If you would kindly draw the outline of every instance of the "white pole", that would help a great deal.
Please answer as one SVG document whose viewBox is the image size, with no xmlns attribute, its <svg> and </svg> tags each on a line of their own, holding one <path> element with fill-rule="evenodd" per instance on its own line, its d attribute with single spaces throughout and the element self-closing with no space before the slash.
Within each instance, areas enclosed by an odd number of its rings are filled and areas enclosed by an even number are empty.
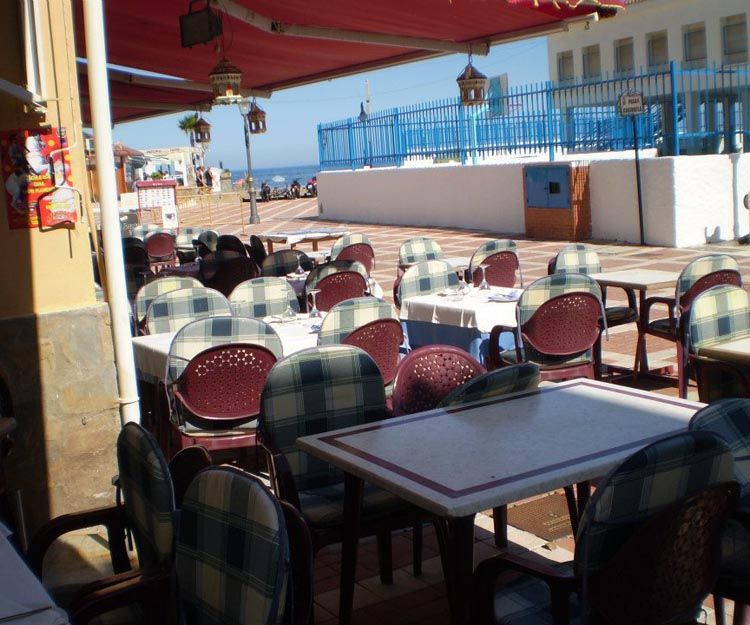
<svg viewBox="0 0 750 625">
<path fill-rule="evenodd" d="M 134 361 L 131 340 L 129 310 L 122 249 L 111 127 L 110 101 L 107 76 L 103 9 L 102 0 L 83 0 L 84 21 L 87 56 L 91 116 L 97 165 L 96 170 L 99 193 L 103 242 L 108 283 L 108 295 L 112 325 L 115 361 L 118 379 L 121 422 L 140 421 L 140 413 Z"/>
</svg>

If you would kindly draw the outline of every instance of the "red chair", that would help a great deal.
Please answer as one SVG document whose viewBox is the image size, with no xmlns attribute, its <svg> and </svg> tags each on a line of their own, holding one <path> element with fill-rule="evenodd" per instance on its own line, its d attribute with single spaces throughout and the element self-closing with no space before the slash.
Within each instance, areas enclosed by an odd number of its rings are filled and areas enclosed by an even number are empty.
<svg viewBox="0 0 750 625">
<path fill-rule="evenodd" d="M 385 386 L 389 385 L 395 378 L 399 363 L 399 353 L 400 347 L 403 342 L 403 332 L 400 322 L 395 319 L 379 319 L 368 323 L 354 330 L 342 340 L 342 344 L 350 345 L 361 348 L 374 360 L 379 369 Z"/>
<path fill-rule="evenodd" d="M 322 311 L 328 311 L 336 304 L 345 300 L 364 296 L 367 287 L 367 283 L 364 277 L 359 273 L 355 271 L 341 271 L 327 275 L 316 283 L 315 288 L 321 290 L 316 296 L 316 307 Z M 312 301 L 309 297 L 308 302 L 308 311 Z"/>
<path fill-rule="evenodd" d="M 460 348 L 447 345 L 433 345 L 419 348 L 412 351 L 402 360 L 396 373 L 392 398 L 394 417 L 434 409 L 451 392 L 473 378 L 486 372 L 485 368 L 469 354 Z"/>
<path fill-rule="evenodd" d="M 255 421 L 259 413 L 261 394 L 268 374 L 276 362 L 274 354 L 265 347 L 247 343 L 235 343 L 208 348 L 192 358 L 174 385 L 174 394 L 178 414 L 182 423 L 173 429 L 172 444 L 178 449 L 199 443 L 210 450 L 240 449 L 256 446 Z"/>
<path fill-rule="evenodd" d="M 259 277 L 260 269 L 255 262 L 250 258 L 238 256 L 234 258 L 229 258 L 224 260 L 208 261 L 203 261 L 205 263 L 215 264 L 211 271 L 211 277 L 204 280 L 205 286 L 216 290 L 228 297 L 236 287 L 243 282 Z"/>
<path fill-rule="evenodd" d="M 344 247 L 336 257 L 336 260 L 343 260 L 358 261 L 362 263 L 367 270 L 368 275 L 371 275 L 375 265 L 375 256 L 373 248 L 368 243 L 356 243 Z"/>
<path fill-rule="evenodd" d="M 500 251 L 484 258 L 480 264 L 489 265 L 485 270 L 486 281 L 493 286 L 512 288 L 515 284 L 516 280 L 516 274 L 519 269 L 519 264 L 518 257 L 515 252 L 509 251 Z M 482 281 L 482 273 L 481 269 L 477 268 L 473 270 L 472 279 L 474 285 L 479 286 Z"/>
<path fill-rule="evenodd" d="M 145 241 L 145 246 L 152 269 L 158 270 L 162 267 L 170 267 L 175 266 L 176 257 L 175 238 L 172 234 L 165 232 L 154 232 L 147 237 Z"/>
</svg>

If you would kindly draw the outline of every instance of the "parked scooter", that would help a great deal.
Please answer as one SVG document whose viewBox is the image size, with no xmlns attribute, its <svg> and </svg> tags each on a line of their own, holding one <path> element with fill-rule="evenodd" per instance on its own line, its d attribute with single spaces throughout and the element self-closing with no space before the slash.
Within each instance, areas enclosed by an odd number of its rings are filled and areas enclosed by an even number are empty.
<svg viewBox="0 0 750 625">
<path fill-rule="evenodd" d="M 306 188 L 308 196 L 317 197 L 317 177 L 313 176 L 307 183 Z"/>
<path fill-rule="evenodd" d="M 296 199 L 300 198 L 301 194 L 301 186 L 298 180 L 296 179 L 292 181 L 290 186 L 290 190 L 292 197 Z"/>
</svg>

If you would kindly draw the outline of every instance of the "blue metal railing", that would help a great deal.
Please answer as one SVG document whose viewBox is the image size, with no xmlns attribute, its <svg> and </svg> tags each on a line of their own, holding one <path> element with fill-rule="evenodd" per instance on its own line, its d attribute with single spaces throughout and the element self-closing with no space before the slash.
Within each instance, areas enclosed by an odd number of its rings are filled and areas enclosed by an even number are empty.
<svg viewBox="0 0 750 625">
<path fill-rule="evenodd" d="M 356 118 L 318 124 L 319 159 L 322 170 L 402 165 L 408 159 L 456 160 L 466 165 L 496 155 L 548 154 L 553 161 L 556 153 L 578 153 L 632 149 L 634 145 L 631 121 L 617 115 L 617 98 L 627 90 L 642 92 L 646 106 L 646 112 L 637 118 L 639 148 L 658 148 L 660 154 L 684 154 L 750 151 L 750 65 L 715 66 L 706 68 L 682 67 L 673 62 L 665 66 L 630 74 L 608 75 L 596 80 L 579 80 L 557 83 L 547 82 L 512 88 L 506 94 L 475 107 L 462 107 L 457 97 L 372 113 L 363 122 Z"/>
</svg>

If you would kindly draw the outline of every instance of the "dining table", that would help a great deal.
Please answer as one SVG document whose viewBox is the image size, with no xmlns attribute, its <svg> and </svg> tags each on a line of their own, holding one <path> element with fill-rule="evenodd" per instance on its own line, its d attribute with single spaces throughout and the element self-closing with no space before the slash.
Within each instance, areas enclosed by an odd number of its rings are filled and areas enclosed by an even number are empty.
<svg viewBox="0 0 750 625">
<path fill-rule="evenodd" d="M 738 338 L 706 345 L 697 348 L 697 355 L 701 357 L 707 357 L 724 362 L 728 362 L 742 366 L 746 366 L 750 365 L 750 335 L 745 337 Z"/>
<path fill-rule="evenodd" d="M 297 244 L 312 242 L 312 248 L 315 253 L 319 248 L 319 242 L 324 241 L 334 241 L 343 236 L 349 234 L 349 230 L 338 228 L 317 228 L 315 229 L 306 229 L 285 231 L 267 232 L 258 235 L 261 240 L 265 242 L 269 253 L 273 253 L 275 243 L 285 244 L 294 249 Z"/>
<path fill-rule="evenodd" d="M 504 396 L 297 438 L 297 448 L 342 470 L 345 476 L 343 562 L 348 563 L 341 571 L 340 624 L 350 624 L 363 486 L 364 482 L 374 484 L 435 515 L 453 625 L 466 625 L 469 620 L 474 551 L 474 520 L 477 513 L 603 476 L 631 454 L 655 440 L 687 430 L 689 419 L 703 404 L 587 379 L 577 379 Z"/>
<path fill-rule="evenodd" d="M 492 328 L 497 325 L 516 327 L 516 304 L 522 290 L 502 287 L 494 287 L 484 290 L 472 286 L 459 293 L 455 288 L 449 288 L 435 293 L 406 298 L 401 304 L 400 315 L 409 347 L 414 348 L 426 345 L 439 344 L 453 345 L 464 349 L 481 362 L 486 355 L 486 345 Z M 512 347 L 512 339 L 504 347 Z"/>
<path fill-rule="evenodd" d="M 32 572 L 9 541 L 10 531 L 0 522 L 0 623 L 9 623 L 15 625 L 66 625 L 70 622 L 64 611 L 56 605 L 40 581 Z"/>
<path fill-rule="evenodd" d="M 639 294 L 638 308 L 639 312 L 638 322 L 639 336 L 643 336 L 642 331 L 648 324 L 647 312 L 645 304 L 649 291 L 670 288 L 674 289 L 679 278 L 680 272 L 657 270 L 642 268 L 627 269 L 592 273 L 588 275 L 598 282 L 602 288 L 613 287 L 636 290 Z M 651 374 L 648 363 L 647 349 L 641 349 L 639 361 L 634 368 L 634 374 L 638 376 Z"/>
</svg>

